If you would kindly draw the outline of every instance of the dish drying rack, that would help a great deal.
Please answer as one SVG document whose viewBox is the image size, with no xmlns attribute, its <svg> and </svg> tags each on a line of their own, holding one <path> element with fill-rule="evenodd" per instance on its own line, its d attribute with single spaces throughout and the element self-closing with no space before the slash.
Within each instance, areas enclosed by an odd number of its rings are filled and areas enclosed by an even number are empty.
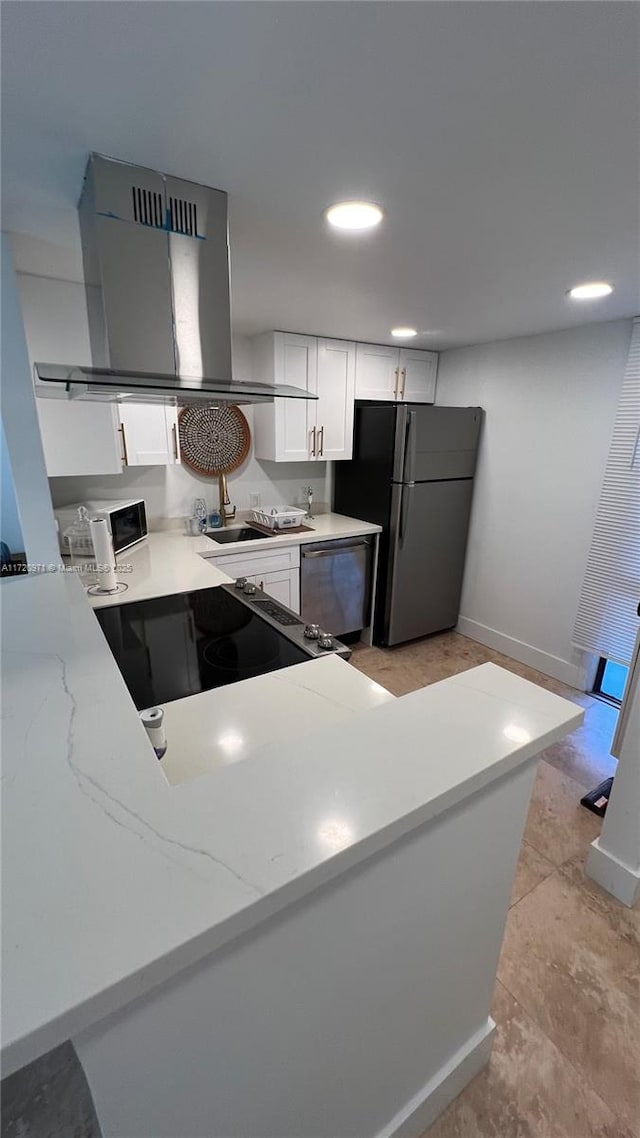
<svg viewBox="0 0 640 1138">
<path fill-rule="evenodd" d="M 257 508 L 252 511 L 253 520 L 264 527 L 273 530 L 281 530 L 301 527 L 307 510 L 293 507 L 279 508 L 274 508 L 270 510 Z"/>
</svg>

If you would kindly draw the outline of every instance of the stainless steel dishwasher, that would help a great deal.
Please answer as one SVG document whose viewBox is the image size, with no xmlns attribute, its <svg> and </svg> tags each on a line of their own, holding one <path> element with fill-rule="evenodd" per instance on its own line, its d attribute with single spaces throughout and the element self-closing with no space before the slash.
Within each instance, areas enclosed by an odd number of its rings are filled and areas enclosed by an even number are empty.
<svg viewBox="0 0 640 1138">
<path fill-rule="evenodd" d="M 338 637 L 361 629 L 369 625 L 368 614 L 372 541 L 365 538 L 350 538 L 307 544 L 301 546 L 301 614 L 307 623 L 317 624 L 324 630 Z"/>
</svg>

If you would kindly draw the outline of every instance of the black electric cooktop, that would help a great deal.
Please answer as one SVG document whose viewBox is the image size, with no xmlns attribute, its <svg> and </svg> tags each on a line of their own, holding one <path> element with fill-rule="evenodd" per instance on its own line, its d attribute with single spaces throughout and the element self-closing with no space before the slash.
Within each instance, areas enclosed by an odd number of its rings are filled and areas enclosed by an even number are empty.
<svg viewBox="0 0 640 1138">
<path fill-rule="evenodd" d="M 167 702 L 306 661 L 310 655 L 223 586 L 95 609 L 95 613 L 138 710 Z"/>
</svg>

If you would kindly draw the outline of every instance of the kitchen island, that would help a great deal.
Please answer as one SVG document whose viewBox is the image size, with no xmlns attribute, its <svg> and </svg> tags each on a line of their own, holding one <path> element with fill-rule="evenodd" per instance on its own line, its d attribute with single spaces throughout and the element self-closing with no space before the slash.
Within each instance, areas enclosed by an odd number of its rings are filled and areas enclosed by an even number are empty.
<svg viewBox="0 0 640 1138">
<path fill-rule="evenodd" d="M 72 574 L 50 574 L 16 580 L 5 587 L 3 769 L 4 1073 L 9 1073 L 65 1039 L 72 1038 L 90 1083 L 105 1138 L 221 1138 L 294 1134 L 296 1138 L 417 1135 L 488 1058 L 493 1028 L 489 1008 L 513 873 L 538 752 L 581 723 L 581 709 L 489 663 L 400 699 L 389 698 L 338 657 L 298 665 L 271 695 L 284 716 L 297 683 L 311 690 L 306 730 L 260 737 L 251 700 L 235 705 L 257 742 L 241 761 L 217 762 L 198 776 L 171 786 L 162 772 L 79 582 Z"/>
</svg>

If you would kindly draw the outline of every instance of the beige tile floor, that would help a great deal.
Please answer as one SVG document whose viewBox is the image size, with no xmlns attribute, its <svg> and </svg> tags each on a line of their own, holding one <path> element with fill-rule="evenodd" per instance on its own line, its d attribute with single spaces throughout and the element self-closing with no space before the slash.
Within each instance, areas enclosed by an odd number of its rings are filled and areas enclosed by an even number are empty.
<svg viewBox="0 0 640 1138">
<path fill-rule="evenodd" d="M 357 644 L 351 663 L 398 696 L 484 662 L 493 661 L 586 707 L 585 725 L 542 754 L 524 834 L 505 934 L 492 1013 L 498 1028 L 491 1061 L 428 1131 L 428 1138 L 640 1138 L 640 910 L 629 911 L 583 875 L 583 863 L 589 844 L 599 831 L 601 821 L 578 804 L 581 794 L 615 771 L 615 761 L 608 752 L 617 714 L 609 706 L 458 634 L 446 633 L 388 651 Z"/>
</svg>

